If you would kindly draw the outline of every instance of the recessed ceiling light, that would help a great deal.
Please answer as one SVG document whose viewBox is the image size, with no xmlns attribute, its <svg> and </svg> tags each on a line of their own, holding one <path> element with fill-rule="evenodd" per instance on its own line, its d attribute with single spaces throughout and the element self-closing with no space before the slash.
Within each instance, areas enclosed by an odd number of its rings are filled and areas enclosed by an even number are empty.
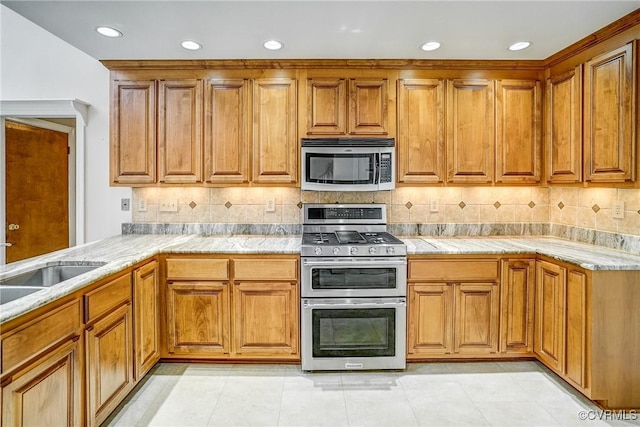
<svg viewBox="0 0 640 427">
<path fill-rule="evenodd" d="M 284 46 L 282 42 L 275 40 L 266 40 L 263 45 L 266 49 L 271 50 L 278 50 L 282 48 Z"/>
<path fill-rule="evenodd" d="M 526 41 L 520 41 L 522 42 L 517 42 L 509 46 L 508 49 L 512 51 L 517 51 L 522 50 L 528 48 L 531 44 L 530 42 Z"/>
<path fill-rule="evenodd" d="M 101 26 L 96 28 L 96 31 L 100 34 L 104 36 L 114 38 L 123 36 L 123 34 L 118 30 L 114 28 L 105 26 Z"/>
<path fill-rule="evenodd" d="M 181 46 L 185 49 L 194 51 L 202 48 L 202 45 L 197 42 L 189 40 L 184 40 L 186 41 L 181 42 Z"/>
<path fill-rule="evenodd" d="M 432 42 L 427 42 L 423 44 L 422 44 L 420 48 L 424 51 L 432 51 L 437 49 L 440 48 L 441 44 L 439 42 L 435 41 L 430 41 Z"/>
</svg>

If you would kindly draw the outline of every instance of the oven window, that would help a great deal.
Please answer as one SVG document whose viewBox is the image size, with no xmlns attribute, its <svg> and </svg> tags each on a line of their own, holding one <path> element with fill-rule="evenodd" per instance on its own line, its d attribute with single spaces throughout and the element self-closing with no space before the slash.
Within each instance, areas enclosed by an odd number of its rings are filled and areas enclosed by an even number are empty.
<svg viewBox="0 0 640 427">
<path fill-rule="evenodd" d="M 312 289 L 395 289 L 396 285 L 397 272 L 395 267 L 391 268 L 332 268 L 313 268 L 311 274 L 311 283 Z"/>
<path fill-rule="evenodd" d="M 338 154 L 310 153 L 306 155 L 306 182 L 333 184 L 374 184 L 375 158 L 376 154 L 359 153 L 349 154 Z"/>
<path fill-rule="evenodd" d="M 312 310 L 313 357 L 368 357 L 395 356 L 395 316 L 396 310 L 391 308 L 383 309 L 316 309 Z"/>
</svg>

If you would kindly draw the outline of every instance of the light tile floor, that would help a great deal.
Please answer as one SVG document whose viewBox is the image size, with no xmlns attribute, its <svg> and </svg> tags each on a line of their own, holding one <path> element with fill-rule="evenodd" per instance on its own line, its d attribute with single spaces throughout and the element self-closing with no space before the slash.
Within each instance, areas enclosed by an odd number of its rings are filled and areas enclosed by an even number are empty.
<svg viewBox="0 0 640 427">
<path fill-rule="evenodd" d="M 476 426 L 640 426 L 640 413 L 607 413 L 602 411 L 537 362 L 483 362 L 479 363 L 434 363 L 412 364 L 403 372 L 332 372 L 304 373 L 296 365 L 271 365 L 157 364 L 103 425 L 109 426 L 421 426 L 471 425 Z M 589 418 L 583 421 L 581 415 Z"/>
</svg>

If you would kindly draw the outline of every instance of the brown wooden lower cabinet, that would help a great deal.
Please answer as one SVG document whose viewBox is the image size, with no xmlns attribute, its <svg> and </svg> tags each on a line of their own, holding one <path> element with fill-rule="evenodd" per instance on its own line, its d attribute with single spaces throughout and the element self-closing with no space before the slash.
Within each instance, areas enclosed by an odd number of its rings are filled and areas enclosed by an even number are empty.
<svg viewBox="0 0 640 427">
<path fill-rule="evenodd" d="M 298 256 L 256 256 L 225 258 L 215 257 L 167 257 L 167 283 L 165 289 L 167 329 L 167 358 L 222 359 L 260 359 L 299 360 L 299 323 Z"/>
<path fill-rule="evenodd" d="M 500 352 L 508 354 L 531 354 L 533 350 L 534 301 L 535 289 L 535 260 L 529 259 L 503 259 L 502 264 L 501 280 L 500 345 Z"/>
<path fill-rule="evenodd" d="M 159 268 L 158 262 L 154 260 L 133 271 L 134 329 L 135 340 L 134 344 L 135 358 L 134 374 L 136 381 L 140 379 L 153 367 L 160 357 L 160 302 L 159 297 L 160 293 Z"/>
<path fill-rule="evenodd" d="M 564 367 L 565 313 L 566 271 L 564 267 L 545 261 L 538 261 L 536 267 L 536 297 L 534 350 L 537 356 L 546 366 L 559 373 L 563 373 Z"/>
</svg>

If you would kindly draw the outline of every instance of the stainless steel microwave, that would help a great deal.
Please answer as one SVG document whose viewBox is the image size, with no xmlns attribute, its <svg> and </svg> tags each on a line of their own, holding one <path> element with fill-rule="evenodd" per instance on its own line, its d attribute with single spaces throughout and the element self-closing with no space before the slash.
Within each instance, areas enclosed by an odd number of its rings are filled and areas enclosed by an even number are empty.
<svg viewBox="0 0 640 427">
<path fill-rule="evenodd" d="M 367 191 L 390 190 L 395 188 L 395 139 L 388 138 L 303 138 L 302 143 L 301 174 L 302 172 L 301 186 L 303 190 L 330 191 Z"/>
</svg>

